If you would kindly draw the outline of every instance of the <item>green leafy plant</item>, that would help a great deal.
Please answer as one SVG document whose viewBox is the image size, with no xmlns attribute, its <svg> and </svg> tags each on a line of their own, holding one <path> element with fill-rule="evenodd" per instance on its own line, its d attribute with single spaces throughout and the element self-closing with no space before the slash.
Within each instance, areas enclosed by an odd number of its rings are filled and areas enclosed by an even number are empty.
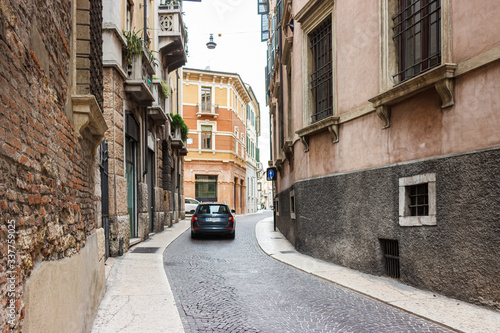
<svg viewBox="0 0 500 333">
<path fill-rule="evenodd" d="M 160 81 L 161 87 L 160 93 L 163 99 L 164 98 L 169 98 L 171 95 L 171 88 L 167 83 L 166 81 L 156 76 L 153 76 L 154 81 L 155 80 L 159 80 Z"/>
<path fill-rule="evenodd" d="M 123 34 L 127 42 L 126 49 L 125 47 L 127 60 L 130 62 L 136 55 L 137 57 L 140 53 L 142 57 L 142 51 L 144 47 L 147 52 L 148 61 L 154 66 L 158 66 L 158 62 L 155 56 L 154 57 L 154 52 L 159 53 L 156 51 L 151 51 L 150 46 L 151 40 L 145 41 L 139 36 L 140 32 L 145 29 L 141 29 L 137 31 L 123 31 Z"/>
<path fill-rule="evenodd" d="M 160 79 L 161 87 L 162 88 L 160 92 L 163 98 L 169 98 L 171 95 L 171 89 L 169 85 L 162 79 Z"/>
<path fill-rule="evenodd" d="M 181 138 L 183 142 L 187 141 L 189 129 L 182 118 L 179 114 L 171 114 L 172 120 L 172 129 L 176 129 L 179 128 L 181 132 Z"/>
<path fill-rule="evenodd" d="M 134 31 L 123 31 L 123 34 L 127 42 L 126 49 L 126 56 L 129 62 L 136 56 L 140 54 L 141 54 L 143 47 L 143 41 L 138 35 L 142 29 L 136 32 Z"/>
</svg>

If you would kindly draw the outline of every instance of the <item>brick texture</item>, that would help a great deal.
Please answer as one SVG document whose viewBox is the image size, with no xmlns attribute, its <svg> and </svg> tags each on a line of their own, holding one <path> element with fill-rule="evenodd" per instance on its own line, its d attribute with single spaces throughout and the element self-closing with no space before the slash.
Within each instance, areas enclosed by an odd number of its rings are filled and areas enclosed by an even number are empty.
<svg viewBox="0 0 500 333">
<path fill-rule="evenodd" d="M 72 256 L 85 246 L 86 237 L 96 228 L 94 181 L 95 158 L 90 141 L 84 138 L 80 140 L 64 110 L 68 99 L 68 82 L 70 63 L 68 44 L 71 36 L 71 26 L 70 1 L 28 1 L 6 0 L 0 2 L 0 240 L 0 300 L 0 331 L 21 331 L 24 316 L 23 287 L 35 264 L 40 261 L 56 260 Z M 9 287 L 6 280 L 13 274 L 6 271 L 8 260 L 7 225 L 13 219 L 16 225 L 15 263 L 15 297 L 8 296 Z M 7 308 L 11 299 L 15 299 L 15 320 L 8 316 Z M 42 40 L 35 44 L 33 35 Z"/>
</svg>

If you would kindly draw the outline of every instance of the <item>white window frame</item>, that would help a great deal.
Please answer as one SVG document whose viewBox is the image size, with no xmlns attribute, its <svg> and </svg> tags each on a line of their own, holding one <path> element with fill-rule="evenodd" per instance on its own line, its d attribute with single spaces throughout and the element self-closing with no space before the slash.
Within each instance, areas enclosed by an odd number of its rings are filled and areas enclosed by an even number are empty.
<svg viewBox="0 0 500 333">
<path fill-rule="evenodd" d="M 211 151 L 215 153 L 216 141 L 217 123 L 218 122 L 214 121 L 202 120 L 204 121 L 198 121 L 197 124 L 198 144 L 199 150 L 200 155 L 202 151 Z M 202 134 L 201 126 L 203 125 L 212 126 L 212 145 L 211 149 L 203 149 L 202 147 L 201 132 Z"/>
<path fill-rule="evenodd" d="M 436 214 L 436 173 L 430 173 L 409 177 L 399 178 L 399 225 L 403 227 L 422 226 L 433 226 L 437 225 Z M 409 207 L 410 199 L 408 193 L 408 187 L 414 185 L 418 185 L 420 184 L 428 184 L 428 194 L 429 214 L 426 216 L 410 216 Z"/>
</svg>

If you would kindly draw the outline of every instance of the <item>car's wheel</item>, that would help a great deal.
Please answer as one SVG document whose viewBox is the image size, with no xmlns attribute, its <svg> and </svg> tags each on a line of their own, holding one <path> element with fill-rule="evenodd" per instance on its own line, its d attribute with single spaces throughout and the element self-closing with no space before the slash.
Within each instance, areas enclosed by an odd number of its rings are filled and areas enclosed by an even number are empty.
<svg viewBox="0 0 500 333">
<path fill-rule="evenodd" d="M 198 237 L 197 233 L 196 235 L 192 230 L 191 232 L 191 238 L 193 239 L 197 239 Z"/>
<path fill-rule="evenodd" d="M 233 233 L 229 235 L 229 239 L 230 239 L 234 240 L 235 238 L 235 232 L 233 232 Z"/>
</svg>

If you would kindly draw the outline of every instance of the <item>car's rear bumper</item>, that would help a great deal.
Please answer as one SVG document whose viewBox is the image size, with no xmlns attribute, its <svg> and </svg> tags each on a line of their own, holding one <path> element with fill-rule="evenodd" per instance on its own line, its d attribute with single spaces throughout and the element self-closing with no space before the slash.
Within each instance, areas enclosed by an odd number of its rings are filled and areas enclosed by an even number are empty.
<svg viewBox="0 0 500 333">
<path fill-rule="evenodd" d="M 199 229 L 195 228 L 191 228 L 192 233 L 195 234 L 232 234 L 236 231 L 235 230 L 234 228 L 229 229 L 225 228 L 221 228 L 211 227 L 212 228 L 206 227 L 200 227 Z"/>
</svg>

